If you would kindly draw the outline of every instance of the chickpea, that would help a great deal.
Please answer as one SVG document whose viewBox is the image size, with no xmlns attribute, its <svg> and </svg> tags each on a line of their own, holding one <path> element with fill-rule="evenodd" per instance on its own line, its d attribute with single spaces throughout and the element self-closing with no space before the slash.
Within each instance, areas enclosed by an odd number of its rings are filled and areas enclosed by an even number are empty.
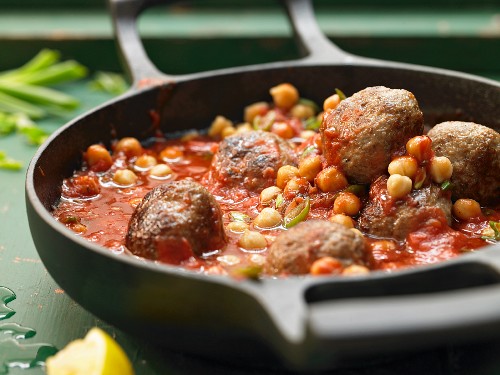
<svg viewBox="0 0 500 375">
<path fill-rule="evenodd" d="M 359 229 L 355 228 L 350 228 L 351 231 L 354 232 L 354 233 L 362 238 L 364 238 L 364 235 L 363 234 Z"/>
<path fill-rule="evenodd" d="M 254 120 L 256 116 L 260 116 L 266 113 L 269 109 L 269 104 L 265 102 L 257 102 L 252 104 L 245 107 L 244 112 L 244 121 L 250 124 L 253 123 Z"/>
<path fill-rule="evenodd" d="M 341 190 L 348 186 L 348 182 L 344 174 L 335 167 L 331 166 L 324 169 L 319 172 L 315 179 L 315 184 L 321 191 L 326 192 L 332 192 Z"/>
<path fill-rule="evenodd" d="M 250 254 L 250 257 L 249 255 L 248 260 L 252 263 L 256 265 L 263 265 L 266 263 L 266 259 L 263 255 L 259 254 Z"/>
<path fill-rule="evenodd" d="M 396 245 L 394 242 L 387 240 L 380 240 L 372 243 L 370 245 L 372 252 L 374 252 L 381 253 L 379 252 L 385 253 L 396 250 Z"/>
<path fill-rule="evenodd" d="M 86 154 L 86 160 L 90 168 L 95 171 L 99 172 L 108 170 L 113 164 L 112 158 L 108 150 L 104 146 L 97 144 L 95 144 L 88 147 Z"/>
<path fill-rule="evenodd" d="M 132 171 L 127 169 L 122 169 L 116 171 L 113 176 L 113 181 L 117 184 L 123 186 L 129 186 L 135 184 L 135 183 L 138 179 L 137 175 Z"/>
<path fill-rule="evenodd" d="M 406 147 L 407 153 L 415 158 L 417 162 L 421 163 L 425 161 L 429 161 L 433 155 L 433 152 L 431 146 L 432 143 L 431 138 L 425 135 L 420 136 L 416 136 L 407 141 Z"/>
<path fill-rule="evenodd" d="M 266 207 L 260 212 L 253 222 L 257 227 L 262 228 L 272 228 L 278 226 L 282 221 L 282 217 L 280 213 L 276 210 L 270 207 Z"/>
<path fill-rule="evenodd" d="M 116 152 L 123 152 L 126 156 L 128 158 L 136 157 L 141 155 L 143 153 L 143 149 L 140 143 L 136 138 L 130 137 L 126 137 L 124 138 L 123 138 L 116 144 L 115 149 Z"/>
<path fill-rule="evenodd" d="M 239 262 L 241 261 L 239 257 L 235 255 L 222 255 L 217 257 L 217 261 L 226 265 L 231 266 L 241 263 Z"/>
<path fill-rule="evenodd" d="M 433 157 L 430 162 L 430 174 L 433 181 L 437 183 L 441 183 L 451 178 L 453 171 L 453 166 L 450 160 L 446 157 Z"/>
<path fill-rule="evenodd" d="M 221 135 L 224 129 L 228 127 L 232 127 L 233 125 L 232 121 L 231 121 L 223 116 L 218 115 L 211 124 L 210 128 L 208 129 L 208 133 L 209 137 L 214 138 Z"/>
<path fill-rule="evenodd" d="M 323 109 L 324 111 L 331 110 L 335 109 L 340 103 L 340 97 L 338 94 L 334 94 L 329 97 L 325 99 L 323 105 Z"/>
<path fill-rule="evenodd" d="M 299 92 L 294 86 L 289 83 L 282 83 L 270 89 L 270 93 L 273 99 L 274 104 L 279 108 L 288 109 L 292 108 L 299 100 Z"/>
<path fill-rule="evenodd" d="M 388 194 L 392 197 L 398 199 L 404 197 L 411 192 L 413 184 L 412 180 L 406 176 L 402 176 L 398 174 L 394 174 L 389 177 L 387 182 L 387 186 Z"/>
<path fill-rule="evenodd" d="M 336 214 L 342 214 L 350 216 L 354 216 L 358 214 L 361 208 L 361 201 L 355 194 L 348 192 L 341 192 L 335 200 L 334 203 L 333 212 Z"/>
<path fill-rule="evenodd" d="M 183 150 L 176 146 L 167 146 L 167 147 L 163 149 L 160 153 L 160 158 L 163 160 L 174 160 L 183 157 Z"/>
<path fill-rule="evenodd" d="M 173 172 L 171 168 L 168 165 L 164 164 L 158 164 L 154 166 L 153 166 L 149 172 L 150 176 L 161 178 L 166 177 L 172 174 Z"/>
<path fill-rule="evenodd" d="M 412 179 L 414 178 L 417 172 L 418 166 L 418 162 L 414 157 L 407 155 L 393 159 L 388 167 L 388 171 L 390 175 L 397 174 L 408 177 Z"/>
<path fill-rule="evenodd" d="M 282 192 L 282 190 L 276 186 L 272 186 L 267 188 L 266 188 L 261 192 L 260 197 L 260 203 L 263 205 L 270 205 L 273 200 Z"/>
<path fill-rule="evenodd" d="M 244 123 L 238 124 L 236 128 L 236 133 L 241 133 L 251 131 L 253 130 L 252 125 L 246 122 Z"/>
<path fill-rule="evenodd" d="M 316 135 L 317 133 L 315 131 L 311 130 L 304 130 L 300 132 L 300 137 L 305 140 L 311 138 L 311 137 Z"/>
<path fill-rule="evenodd" d="M 453 204 L 452 211 L 454 216 L 459 219 L 464 221 L 469 220 L 472 218 L 477 217 L 481 215 L 481 208 L 478 202 L 472 199 L 459 199 Z"/>
<path fill-rule="evenodd" d="M 342 273 L 342 275 L 349 276 L 361 275 L 365 275 L 370 273 L 370 271 L 367 267 L 360 265 L 352 264 L 344 269 Z"/>
<path fill-rule="evenodd" d="M 271 127 L 271 132 L 272 132 L 277 135 L 284 139 L 290 139 L 294 137 L 295 136 L 295 132 L 293 128 L 287 123 L 283 122 L 275 122 Z"/>
<path fill-rule="evenodd" d="M 306 178 L 309 182 L 313 182 L 315 178 L 322 169 L 321 157 L 318 155 L 313 155 L 315 156 L 310 156 L 300 161 L 298 168 L 300 176 Z"/>
<path fill-rule="evenodd" d="M 310 273 L 313 275 L 324 275 L 339 274 L 342 272 L 343 266 L 339 260 L 335 258 L 326 256 L 327 257 L 322 257 L 318 259 L 313 262 L 310 268 Z"/>
<path fill-rule="evenodd" d="M 235 130 L 237 129 L 232 126 L 222 129 L 221 136 L 223 139 L 236 133 L 237 131 Z"/>
<path fill-rule="evenodd" d="M 229 230 L 236 233 L 242 233 L 246 231 L 244 230 L 248 230 L 249 227 L 247 223 L 240 221 L 235 221 L 228 223 L 226 227 Z"/>
<path fill-rule="evenodd" d="M 259 250 L 267 248 L 267 241 L 265 237 L 261 233 L 254 231 L 246 230 L 240 238 L 237 244 L 242 248 L 248 250 Z"/>
<path fill-rule="evenodd" d="M 329 217 L 329 221 L 337 223 L 343 225 L 348 228 L 354 228 L 354 221 L 351 217 L 344 214 L 334 214 Z"/>
<path fill-rule="evenodd" d="M 314 116 L 315 114 L 315 110 L 309 105 L 299 103 L 295 105 L 294 105 L 291 110 L 291 115 L 300 119 L 304 119 L 304 120 Z"/>
<path fill-rule="evenodd" d="M 288 181 L 283 191 L 285 197 L 290 198 L 295 196 L 298 194 L 305 194 L 309 192 L 310 186 L 309 182 L 304 178 L 300 177 L 295 177 Z"/>
<path fill-rule="evenodd" d="M 147 169 L 157 165 L 157 161 L 155 157 L 151 155 L 143 154 L 136 159 L 135 163 L 134 163 L 136 167 L 143 169 Z"/>
<path fill-rule="evenodd" d="M 284 189 L 286 185 L 292 178 L 296 177 L 300 177 L 298 168 L 295 167 L 290 165 L 285 165 L 281 167 L 280 167 L 277 173 L 277 181 L 276 185 L 281 189 Z"/>
</svg>

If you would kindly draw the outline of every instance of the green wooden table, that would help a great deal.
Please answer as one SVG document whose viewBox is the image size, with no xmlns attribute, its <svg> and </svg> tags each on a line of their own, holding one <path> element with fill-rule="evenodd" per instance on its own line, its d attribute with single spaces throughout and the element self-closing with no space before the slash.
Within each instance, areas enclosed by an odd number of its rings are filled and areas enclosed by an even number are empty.
<svg viewBox="0 0 500 375">
<path fill-rule="evenodd" d="M 132 361 L 137 374 L 280 374 L 288 372 L 275 369 L 261 370 L 250 368 L 247 363 L 239 366 L 218 363 L 155 347 L 119 331 L 90 314 L 69 298 L 48 274 L 38 256 L 29 233 L 24 200 L 25 170 L 35 150 L 20 137 L 12 135 L 0 139 L 0 150 L 7 152 L 10 157 L 24 161 L 23 170 L 16 172 L 0 170 L 0 287 L 7 287 L 15 293 L 15 299 L 5 288 L 0 288 L 0 333 L 0 374 L 6 374 L 5 364 L 13 357 L 23 355 L 29 359 L 33 350 L 45 343 L 48 347 L 62 348 L 70 341 L 84 336 L 91 327 L 98 326 L 110 333 L 122 345 Z M 318 15 L 321 26 L 342 48 L 357 54 L 463 70 L 500 79 L 500 33 L 498 25 L 498 8 L 485 1 L 484 7 L 452 11 L 453 6 L 431 11 L 425 8 L 395 10 L 390 7 L 378 9 L 324 8 Z M 164 13 L 166 27 L 162 27 L 164 20 L 157 14 L 149 14 L 141 22 L 147 48 L 155 62 L 165 71 L 177 73 L 297 57 L 297 52 L 289 36 L 289 30 L 282 14 L 274 8 L 267 8 L 247 12 L 248 20 L 242 20 L 239 11 L 231 8 L 203 9 L 197 12 L 181 12 L 177 9 Z M 31 7 L 19 10 L 12 1 L 9 9 L 0 13 L 0 50 L 10 52 L 0 54 L 0 70 L 20 65 L 43 47 L 58 48 L 67 57 L 76 58 L 93 70 L 120 70 L 113 43 L 110 22 L 104 9 L 96 2 L 95 7 L 72 9 L 38 9 Z M 359 367 L 332 371 L 340 375 L 381 374 L 487 374 L 500 373 L 500 362 L 497 358 L 500 341 L 443 348 L 385 358 L 376 363 L 360 363 Z M 93 91 L 88 86 L 88 80 L 58 87 L 79 98 L 82 104 L 79 110 L 65 118 L 50 118 L 40 123 L 46 130 L 53 131 L 72 117 L 110 99 L 110 95 Z M 27 369 L 12 367 L 8 374 L 44 374 L 42 367 Z M 406 18 L 412 21 L 406 29 L 395 19 Z M 24 327 L 25 337 L 13 338 L 12 330 L 22 332 Z M 1 305 L 2 294 L 10 311 Z"/>
</svg>

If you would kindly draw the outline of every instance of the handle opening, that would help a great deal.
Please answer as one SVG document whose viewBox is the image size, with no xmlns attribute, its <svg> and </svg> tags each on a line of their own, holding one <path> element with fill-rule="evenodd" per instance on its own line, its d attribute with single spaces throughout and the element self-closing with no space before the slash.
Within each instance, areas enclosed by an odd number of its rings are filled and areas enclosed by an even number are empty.
<svg viewBox="0 0 500 375">
<path fill-rule="evenodd" d="M 346 279 L 339 282 L 313 285 L 306 290 L 305 297 L 307 303 L 311 303 L 332 300 L 363 298 L 374 298 L 394 296 L 403 296 L 423 294 L 432 294 L 481 287 L 500 283 L 500 276 L 497 270 L 487 264 L 467 262 L 451 265 L 402 274 L 395 278 L 368 278 L 364 280 L 352 280 Z"/>
</svg>

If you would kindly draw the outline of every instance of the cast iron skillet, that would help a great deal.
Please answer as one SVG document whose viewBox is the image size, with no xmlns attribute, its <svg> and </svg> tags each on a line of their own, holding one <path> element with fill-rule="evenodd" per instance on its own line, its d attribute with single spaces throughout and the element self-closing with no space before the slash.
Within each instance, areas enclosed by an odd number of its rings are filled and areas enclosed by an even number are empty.
<svg viewBox="0 0 500 375">
<path fill-rule="evenodd" d="M 100 318 L 128 332 L 176 349 L 205 356 L 254 364 L 269 361 L 298 369 L 327 368 L 361 357 L 485 338 L 500 333 L 500 246 L 495 246 L 436 265 L 386 274 L 376 272 L 366 276 L 343 278 L 295 277 L 254 281 L 238 281 L 222 276 L 208 276 L 132 257 L 120 256 L 77 236 L 51 217 L 50 212 L 60 196 L 60 183 L 81 165 L 82 152 L 91 144 L 128 136 L 144 139 L 153 134 L 152 113 L 158 114 L 161 131 L 168 133 L 206 127 L 217 114 L 239 119 L 244 105 L 267 98 L 269 88 L 279 83 L 292 82 L 303 96 L 320 102 L 339 86 L 349 95 L 368 86 L 383 85 L 393 88 L 404 88 L 414 93 L 427 118 L 472 120 L 500 130 L 500 86 L 498 82 L 456 72 L 358 57 L 344 52 L 329 42 L 317 27 L 310 0 L 287 0 L 286 7 L 305 57 L 299 60 L 176 76 L 161 74 L 147 58 L 135 28 L 136 16 L 147 6 L 160 1 L 110 0 L 118 42 L 134 82 L 134 88 L 126 94 L 72 121 L 55 133 L 37 152 L 28 169 L 26 187 L 27 209 L 32 236 L 42 261 L 55 281 L 77 302 Z"/>
</svg>

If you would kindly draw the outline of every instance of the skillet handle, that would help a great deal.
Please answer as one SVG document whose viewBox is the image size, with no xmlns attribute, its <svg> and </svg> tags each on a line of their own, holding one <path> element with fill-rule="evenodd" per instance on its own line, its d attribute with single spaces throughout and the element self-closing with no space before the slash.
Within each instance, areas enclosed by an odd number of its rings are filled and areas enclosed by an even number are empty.
<svg viewBox="0 0 500 375">
<path fill-rule="evenodd" d="M 284 0 L 285 5 L 294 31 L 296 40 L 306 57 L 304 58 L 311 62 L 332 64 L 339 63 L 347 63 L 358 58 L 346 52 L 341 49 L 328 39 L 324 33 L 320 29 L 315 16 L 313 6 L 311 0 Z"/>
<path fill-rule="evenodd" d="M 168 81 L 170 77 L 158 70 L 149 58 L 144 48 L 137 29 L 137 17 L 142 10 L 149 6 L 163 3 L 166 1 L 158 0 L 109 0 L 108 4 L 112 17 L 115 37 L 117 41 L 120 57 L 127 74 L 132 80 L 133 87 L 146 86 L 151 83 Z"/>
<path fill-rule="evenodd" d="M 419 349 L 489 338 L 499 334 L 500 328 L 500 256 L 498 247 L 485 256 L 478 251 L 478 256 L 423 271 L 411 272 L 405 275 L 399 275 L 391 281 L 403 293 L 391 292 L 388 284 L 382 279 L 371 279 L 365 286 L 358 287 L 355 292 L 334 298 L 321 298 L 315 302 L 309 301 L 306 328 L 306 347 L 311 350 L 318 361 L 328 362 L 332 353 L 338 353 L 342 356 L 358 355 L 363 354 L 367 355 L 409 349 Z M 306 294 L 306 299 L 313 299 L 311 287 Z M 336 288 L 349 288 L 349 280 L 345 286 L 336 285 Z M 428 284 L 420 290 L 418 284 Z M 405 294 L 407 288 L 414 288 Z"/>
<path fill-rule="evenodd" d="M 150 6 L 169 3 L 175 1 L 163 0 L 108 0 L 110 11 L 113 21 L 114 32 L 122 62 L 133 83 L 133 87 L 139 87 L 169 81 L 174 81 L 175 77 L 159 71 L 149 58 L 144 48 L 137 29 L 137 18 L 141 11 Z M 307 57 L 303 58 L 310 63 L 326 63 L 330 64 L 351 62 L 359 58 L 340 49 L 323 34 L 316 21 L 312 4 L 310 0 L 283 0 L 299 46 Z"/>
</svg>

